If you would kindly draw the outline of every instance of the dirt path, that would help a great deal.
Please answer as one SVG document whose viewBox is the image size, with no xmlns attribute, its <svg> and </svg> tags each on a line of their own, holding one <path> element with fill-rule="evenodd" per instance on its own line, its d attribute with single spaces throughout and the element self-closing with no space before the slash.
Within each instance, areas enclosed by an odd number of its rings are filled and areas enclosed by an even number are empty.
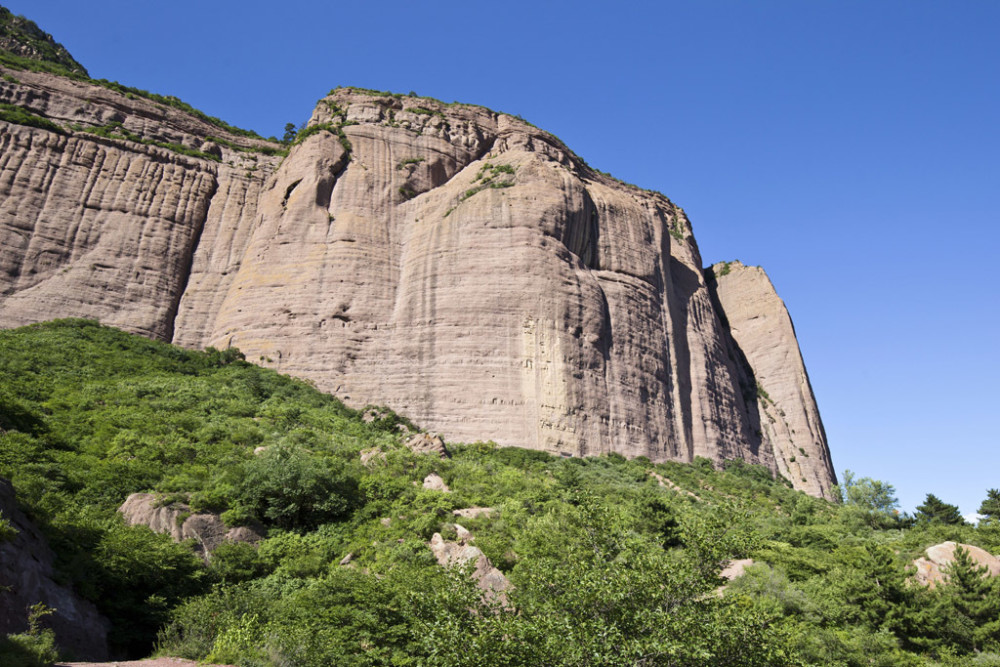
<svg viewBox="0 0 1000 667">
<path fill-rule="evenodd" d="M 55 667 L 232 667 L 221 665 L 199 665 L 198 662 L 176 658 L 152 658 L 136 661 L 116 661 L 95 663 L 93 662 L 68 662 L 56 663 Z"/>
</svg>

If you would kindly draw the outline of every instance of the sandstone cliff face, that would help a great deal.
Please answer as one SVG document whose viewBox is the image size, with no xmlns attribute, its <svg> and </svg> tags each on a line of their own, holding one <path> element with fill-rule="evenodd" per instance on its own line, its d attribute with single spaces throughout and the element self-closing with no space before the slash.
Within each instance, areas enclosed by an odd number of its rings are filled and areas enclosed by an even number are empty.
<svg viewBox="0 0 1000 667">
<path fill-rule="evenodd" d="M 311 380 L 353 405 L 383 403 L 454 440 L 487 439 L 571 456 L 613 452 L 662 460 L 742 458 L 784 472 L 799 487 L 824 495 L 834 480 L 824 439 L 802 445 L 816 465 L 806 474 L 788 463 L 800 444 L 785 432 L 761 431 L 758 404 L 743 395 L 746 372 L 702 275 L 701 259 L 684 213 L 662 195 L 627 186 L 591 170 L 554 137 L 510 116 L 477 107 L 340 89 L 317 103 L 309 135 L 281 162 L 261 155 L 249 171 L 247 153 L 216 145 L 222 162 L 180 155 L 142 143 L 0 124 L 0 325 L 5 326 L 79 314 L 191 347 L 238 345 L 247 358 Z M 178 112 L 81 83 L 19 73 L 20 84 L 2 83 L 2 97 L 63 123 L 106 124 L 109 113 L 141 137 L 199 148 L 214 129 Z M 804 413 L 817 414 L 811 394 L 799 392 Z M 784 397 L 776 370 L 769 393 Z"/>
<path fill-rule="evenodd" d="M 792 322 L 785 307 L 762 268 L 745 266 L 739 262 L 715 264 L 711 269 L 710 285 L 720 311 L 729 328 L 731 352 L 741 370 L 740 380 L 751 406 L 749 412 L 753 428 L 761 434 L 763 443 L 774 451 L 779 472 L 801 489 L 813 495 L 831 497 L 831 485 L 835 482 L 825 433 L 805 367 L 798 346 Z"/>
<path fill-rule="evenodd" d="M 226 134 L 217 128 L 177 110 L 86 83 L 39 73 L 16 71 L 17 83 L 0 81 L 0 102 L 15 104 L 62 125 L 84 129 L 59 134 L 42 129 L 6 123 L 0 135 L 0 322 L 7 328 L 57 316 L 83 316 L 168 341 L 173 336 L 178 304 L 191 275 L 200 269 L 192 261 L 207 223 L 211 237 L 237 225 L 245 215 L 253 215 L 256 193 L 276 158 L 246 153 L 215 145 L 224 162 L 195 158 L 147 143 L 97 136 L 84 130 L 116 123 L 144 141 L 201 148 L 207 136 Z M 233 144 L 253 145 L 241 137 L 226 136 Z"/>
</svg>

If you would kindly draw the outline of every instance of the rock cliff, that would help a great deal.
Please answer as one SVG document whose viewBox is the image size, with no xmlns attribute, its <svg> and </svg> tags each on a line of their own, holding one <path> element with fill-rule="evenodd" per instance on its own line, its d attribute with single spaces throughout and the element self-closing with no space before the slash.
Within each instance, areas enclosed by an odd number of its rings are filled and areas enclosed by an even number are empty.
<svg viewBox="0 0 1000 667">
<path fill-rule="evenodd" d="M 787 315 L 763 274 L 735 270 L 712 291 L 703 276 L 701 257 L 685 213 L 664 196 L 621 183 L 588 167 L 555 137 L 517 118 L 475 106 L 345 88 L 320 99 L 305 130 L 283 159 L 274 153 L 283 147 L 243 136 L 181 109 L 82 80 L 4 68 L 0 102 L 25 110 L 35 121 L 0 122 L 0 326 L 11 327 L 57 317 L 82 316 L 189 347 L 238 346 L 249 359 L 313 381 L 351 404 L 383 403 L 454 440 L 486 440 L 577 456 L 613 452 L 655 460 L 742 459 L 767 466 L 814 495 L 828 495 L 834 476 L 821 423 Z M 746 335 L 755 310 L 778 325 Z"/>
<path fill-rule="evenodd" d="M 779 472 L 802 489 L 814 495 L 830 496 L 832 465 L 823 426 L 805 367 L 798 346 L 791 318 L 764 271 L 759 267 L 748 267 L 737 261 L 715 264 L 706 273 L 713 299 L 729 333 L 730 355 L 737 363 L 740 384 L 745 394 L 752 428 L 774 452 Z"/>
</svg>

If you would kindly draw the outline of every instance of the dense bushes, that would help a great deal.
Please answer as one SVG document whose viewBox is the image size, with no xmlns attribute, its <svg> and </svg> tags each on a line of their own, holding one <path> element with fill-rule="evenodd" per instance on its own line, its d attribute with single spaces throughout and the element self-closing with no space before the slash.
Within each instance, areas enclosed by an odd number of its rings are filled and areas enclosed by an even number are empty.
<svg viewBox="0 0 1000 667">
<path fill-rule="evenodd" d="M 929 590 L 909 584 L 906 564 L 928 545 L 950 539 L 994 549 L 1000 548 L 1000 521 L 971 525 L 911 520 L 897 513 L 891 485 L 845 475 L 840 505 L 805 496 L 758 467 L 730 461 L 721 471 L 704 458 L 688 465 L 609 456 L 579 459 L 483 443 L 451 446 L 450 460 L 413 454 L 402 445 L 401 427 L 414 425 L 383 409 L 371 421 L 306 384 L 248 364 L 236 350 L 186 351 L 76 319 L 0 333 L 0 476 L 12 478 L 22 503 L 49 535 L 63 576 L 113 620 L 115 645 L 136 656 L 150 651 L 155 640 L 163 653 L 242 665 L 854 665 L 989 664 L 1000 645 L 1000 589 L 963 560 L 952 571 L 953 584 Z M 221 513 L 229 523 L 259 523 L 267 538 L 257 547 L 233 543 L 217 549 L 206 567 L 188 546 L 122 523 L 115 510 L 129 493 L 151 491 Z M 504 601 L 485 599 L 463 572 L 440 569 L 425 542 L 437 531 L 455 540 L 457 520 L 474 535 L 474 542 L 514 585 Z M 746 556 L 758 562 L 722 592 L 718 574 L 725 561 Z M 421 481 L 433 471 L 453 490 L 447 494 L 422 488 Z M 456 519 L 453 510 L 475 506 L 495 509 L 476 518 Z M 42 637 L 0 645 L 9 653 L 45 643 Z M 359 452 L 376 447 L 382 452 L 361 466 Z M 671 491 L 652 472 L 684 490 Z"/>
</svg>

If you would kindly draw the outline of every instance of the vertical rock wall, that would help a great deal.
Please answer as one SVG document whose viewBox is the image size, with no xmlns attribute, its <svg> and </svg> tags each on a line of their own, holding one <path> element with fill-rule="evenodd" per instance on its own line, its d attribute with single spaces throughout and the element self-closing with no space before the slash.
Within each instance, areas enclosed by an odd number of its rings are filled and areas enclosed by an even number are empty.
<svg viewBox="0 0 1000 667">
<path fill-rule="evenodd" d="M 467 105 L 338 89 L 318 103 L 306 137 L 283 159 L 248 154 L 253 142 L 236 137 L 202 145 L 217 129 L 172 110 L 84 84 L 38 77 L 0 87 L 1 95 L 69 128 L 117 121 L 142 141 L 99 138 L 74 129 L 62 134 L 0 122 L 0 326 L 13 326 L 55 317 L 84 316 L 191 347 L 238 345 L 250 360 L 309 379 L 353 405 L 383 403 L 456 441 L 486 439 L 573 456 L 611 452 L 667 460 L 743 458 L 781 472 L 812 493 L 827 493 L 833 471 L 789 465 L 800 430 L 760 428 L 761 406 L 745 397 L 751 351 L 728 332 L 702 274 L 700 256 L 684 213 L 662 195 L 628 186 L 590 169 L 554 137 L 510 116 Z M 785 388 L 776 370 L 751 365 L 784 410 L 817 415 L 811 394 Z M 217 151 L 220 161 L 182 155 L 147 144 L 153 140 Z M 809 457 L 829 462 L 824 440 L 812 440 L 824 453 Z"/>
<path fill-rule="evenodd" d="M 764 445 L 773 448 L 779 473 L 791 480 L 796 487 L 813 495 L 832 498 L 832 486 L 836 481 L 823 426 L 791 321 L 785 306 L 762 268 L 745 266 L 739 262 L 715 264 L 709 271 L 713 295 L 728 325 L 732 355 L 740 361 L 741 381 L 748 398 L 752 426 L 761 433 Z"/>
</svg>

